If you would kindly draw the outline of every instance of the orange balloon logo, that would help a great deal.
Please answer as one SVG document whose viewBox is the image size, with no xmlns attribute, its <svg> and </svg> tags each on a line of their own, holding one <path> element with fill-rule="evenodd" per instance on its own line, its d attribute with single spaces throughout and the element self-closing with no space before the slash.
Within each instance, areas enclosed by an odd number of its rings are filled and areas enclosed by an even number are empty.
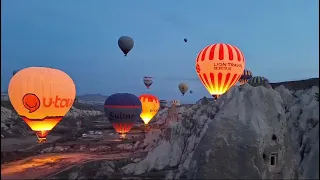
<svg viewBox="0 0 320 180">
<path fill-rule="evenodd" d="M 219 43 L 217 44 L 209 45 L 200 52 L 196 60 L 196 71 L 199 77 L 199 78 L 210 94 L 214 96 L 223 94 L 231 87 L 237 83 L 241 76 L 244 70 L 245 66 L 245 60 L 244 56 L 240 50 L 236 47 L 232 45 L 228 44 Z"/>
<path fill-rule="evenodd" d="M 40 105 L 40 101 L 38 97 L 34 94 L 30 93 L 28 93 L 23 96 L 23 101 L 22 99 L 24 107 L 29 110 L 29 113 L 33 113 L 34 112 L 38 109 L 39 109 Z"/>
<path fill-rule="evenodd" d="M 56 125 L 62 119 L 72 106 L 75 98 L 76 90 L 74 82 L 67 74 L 60 70 L 51 68 L 41 67 L 29 67 L 21 70 L 11 78 L 8 90 L 8 94 L 12 105 L 19 115 L 29 126 L 37 134 L 39 142 L 41 143 L 46 141 L 46 137 L 50 130 L 52 130 Z"/>
<path fill-rule="evenodd" d="M 142 111 L 140 115 L 141 119 L 143 120 L 145 124 L 148 124 L 151 120 L 157 113 L 160 107 L 160 103 L 157 97 L 153 95 L 149 94 L 143 94 L 139 96 L 139 98 L 142 104 Z"/>
</svg>

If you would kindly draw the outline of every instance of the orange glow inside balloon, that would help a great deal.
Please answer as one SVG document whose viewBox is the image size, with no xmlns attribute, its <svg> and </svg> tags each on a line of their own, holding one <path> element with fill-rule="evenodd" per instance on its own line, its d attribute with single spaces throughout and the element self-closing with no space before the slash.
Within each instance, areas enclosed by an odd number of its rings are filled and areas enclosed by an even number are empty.
<svg viewBox="0 0 320 180">
<path fill-rule="evenodd" d="M 39 67 L 29 67 L 21 70 L 11 78 L 8 89 L 8 94 L 12 105 L 19 115 L 29 126 L 37 134 L 39 141 L 45 141 L 47 135 L 63 117 L 69 110 L 72 107 L 76 93 L 75 85 L 72 79 L 67 74 L 60 70 L 51 68 Z"/>
<path fill-rule="evenodd" d="M 135 124 L 133 123 L 114 123 L 112 124 L 114 128 L 116 131 L 117 132 L 120 134 L 124 134 L 129 132 L 133 126 Z"/>
<path fill-rule="evenodd" d="M 139 96 L 139 98 L 142 104 L 142 111 L 140 115 L 141 119 L 143 120 L 145 124 L 148 124 L 151 120 L 157 113 L 160 107 L 160 103 L 157 97 L 153 95 L 149 94 L 143 94 Z"/>
<path fill-rule="evenodd" d="M 244 56 L 240 50 L 236 47 L 232 45 L 220 43 L 219 44 L 215 44 L 208 46 L 201 51 L 200 52 L 196 60 L 196 71 L 202 84 L 204 85 L 211 95 L 219 95 L 223 94 L 231 87 L 237 83 L 241 76 L 245 67 L 245 60 Z"/>
</svg>

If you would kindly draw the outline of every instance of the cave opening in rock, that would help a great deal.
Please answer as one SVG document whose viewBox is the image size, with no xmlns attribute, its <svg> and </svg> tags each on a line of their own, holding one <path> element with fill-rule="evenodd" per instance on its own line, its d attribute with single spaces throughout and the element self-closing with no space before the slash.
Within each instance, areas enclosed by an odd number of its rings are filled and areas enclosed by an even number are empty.
<svg viewBox="0 0 320 180">
<path fill-rule="evenodd" d="M 277 137 L 274 133 L 272 136 L 272 140 L 275 140 L 273 141 L 277 140 Z"/>
<path fill-rule="evenodd" d="M 275 166 L 277 161 L 277 153 L 272 153 L 270 156 L 270 164 L 271 166 Z"/>
<path fill-rule="evenodd" d="M 262 156 L 265 161 L 266 159 L 266 154 L 263 154 Z"/>
<path fill-rule="evenodd" d="M 270 163 L 270 165 L 275 165 L 275 157 L 273 156 L 271 156 Z"/>
</svg>

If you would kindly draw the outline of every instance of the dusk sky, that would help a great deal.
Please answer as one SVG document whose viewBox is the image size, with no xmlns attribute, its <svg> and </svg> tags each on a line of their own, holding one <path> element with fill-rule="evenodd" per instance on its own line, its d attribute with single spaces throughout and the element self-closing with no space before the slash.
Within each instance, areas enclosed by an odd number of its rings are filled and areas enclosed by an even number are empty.
<svg viewBox="0 0 320 180">
<path fill-rule="evenodd" d="M 246 58 L 246 68 L 252 71 L 254 75 L 266 77 L 272 82 L 304 79 L 314 77 L 319 77 L 319 0 L 213 0 L 184 0 L 176 1 L 165 0 L 159 1 L 149 0 L 19 0 L 1 0 L 1 91 L 7 91 L 8 84 L 14 70 L 31 66 L 46 66 L 61 69 L 71 76 L 77 86 L 77 94 L 96 93 L 108 95 L 118 92 L 129 92 L 138 95 L 142 93 L 153 93 L 161 99 L 179 99 L 183 102 L 193 102 L 204 96 L 211 96 L 200 82 L 195 71 L 195 60 L 197 55 L 205 46 L 220 42 L 233 44 L 243 52 Z M 131 36 L 136 44 L 126 58 L 117 45 L 118 38 L 124 35 Z M 194 93 L 183 97 L 177 88 L 180 82 L 186 82 Z M 147 91 L 142 81 L 143 76 L 154 76 L 154 83 Z M 184 43 L 183 38 L 188 38 L 188 42 Z"/>
</svg>

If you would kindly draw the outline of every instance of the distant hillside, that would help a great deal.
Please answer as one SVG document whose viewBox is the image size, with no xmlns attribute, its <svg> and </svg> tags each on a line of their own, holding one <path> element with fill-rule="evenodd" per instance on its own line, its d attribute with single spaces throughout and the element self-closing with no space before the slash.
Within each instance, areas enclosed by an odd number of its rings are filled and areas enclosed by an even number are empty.
<svg viewBox="0 0 320 180">
<path fill-rule="evenodd" d="M 312 79 L 301 80 L 293 81 L 289 81 L 274 83 L 269 83 L 271 84 L 273 88 L 275 88 L 281 85 L 282 85 L 288 89 L 291 90 L 303 90 L 313 87 L 311 86 L 315 86 L 319 87 L 319 78 L 310 78 Z"/>
<path fill-rule="evenodd" d="M 91 101 L 104 102 L 107 98 L 109 96 L 107 96 L 100 94 L 86 94 L 84 95 L 79 95 L 77 96 L 78 100 L 87 101 Z"/>
</svg>

